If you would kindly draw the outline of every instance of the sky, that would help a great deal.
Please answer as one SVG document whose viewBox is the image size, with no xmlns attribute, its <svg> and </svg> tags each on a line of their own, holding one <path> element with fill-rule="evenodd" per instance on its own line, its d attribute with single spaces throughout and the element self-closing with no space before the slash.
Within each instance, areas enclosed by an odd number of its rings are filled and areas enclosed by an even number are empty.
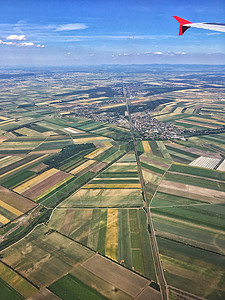
<svg viewBox="0 0 225 300">
<path fill-rule="evenodd" d="M 109 64 L 200 64 L 225 64 L 225 33 L 192 28 L 185 32 L 183 36 L 178 35 L 179 26 L 173 14 L 192 22 L 214 22 L 225 23 L 225 0 L 189 0 L 185 1 L 177 0 L 40 0 L 0 0 L 0 66 L 88 65 Z"/>
</svg>

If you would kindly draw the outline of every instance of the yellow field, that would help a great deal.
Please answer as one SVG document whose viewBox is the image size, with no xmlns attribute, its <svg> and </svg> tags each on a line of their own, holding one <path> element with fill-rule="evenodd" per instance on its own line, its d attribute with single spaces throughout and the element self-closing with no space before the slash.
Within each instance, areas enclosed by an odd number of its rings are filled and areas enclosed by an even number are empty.
<svg viewBox="0 0 225 300">
<path fill-rule="evenodd" d="M 1 144 L 3 142 L 8 139 L 6 138 L 1 138 L 0 141 Z"/>
<path fill-rule="evenodd" d="M 177 115 L 174 113 L 169 113 L 165 115 L 163 115 L 155 116 L 156 119 L 160 120 L 164 120 L 166 118 L 171 117 Z"/>
<path fill-rule="evenodd" d="M 17 123 L 12 120 L 9 121 L 5 121 L 1 122 L 0 126 L 6 125 L 10 123 Z"/>
<path fill-rule="evenodd" d="M 225 125 L 225 122 L 222 122 L 218 121 L 205 118 L 191 117 L 187 118 L 190 120 L 202 121 L 209 122 L 214 124 Z"/>
<path fill-rule="evenodd" d="M 88 184 L 83 187 L 83 188 L 88 189 L 102 189 L 100 188 L 109 189 L 137 189 L 141 188 L 141 185 L 139 183 L 131 184 L 126 184 L 120 183 L 122 184 Z"/>
<path fill-rule="evenodd" d="M 99 148 L 95 150 L 89 154 L 85 156 L 86 158 L 93 159 L 94 158 L 108 149 L 109 148 L 104 147 L 100 147 L 102 148 Z"/>
<path fill-rule="evenodd" d="M 202 127 L 206 127 L 214 129 L 218 128 L 219 127 L 215 126 L 203 123 L 199 123 L 189 120 L 191 121 L 183 120 L 179 120 L 180 124 L 181 123 L 187 124 L 194 125 Z"/>
<path fill-rule="evenodd" d="M 105 106 L 100 107 L 100 109 L 111 108 L 123 106 L 125 106 L 125 104 L 124 103 L 121 103 L 117 104 Z"/>
<path fill-rule="evenodd" d="M 22 193 L 36 185 L 49 177 L 58 172 L 60 171 L 58 170 L 53 168 L 49 170 L 48 170 L 37 176 L 33 178 L 22 184 L 14 189 L 14 191 L 18 193 Z"/>
<path fill-rule="evenodd" d="M 109 147 L 109 148 L 113 146 L 110 142 L 104 142 L 102 143 L 106 146 L 104 147 Z"/>
<path fill-rule="evenodd" d="M 49 193 L 57 188 L 61 185 L 68 181 L 69 180 L 74 176 L 71 175 L 69 176 L 58 183 L 43 193 L 34 199 L 34 201 L 37 201 Z"/>
<path fill-rule="evenodd" d="M 14 131 L 16 132 L 23 135 L 28 136 L 42 136 L 42 135 L 41 133 L 31 129 L 24 127 L 25 128 L 21 128 Z"/>
<path fill-rule="evenodd" d="M 106 140 L 110 138 L 104 137 L 87 137 L 89 138 L 85 138 L 73 139 L 74 144 L 75 143 L 80 142 L 78 143 L 87 142 L 91 142 L 101 140 Z"/>
<path fill-rule="evenodd" d="M 11 212 L 17 216 L 21 215 L 22 214 L 24 213 L 20 211 L 4 202 L 0 200 L 0 207 L 2 207 Z"/>
<path fill-rule="evenodd" d="M 5 120 L 3 121 L 8 120 L 9 120 L 9 118 L 2 116 L 0 116 L 0 120 Z"/>
<path fill-rule="evenodd" d="M 106 240 L 105 251 L 105 255 L 115 260 L 118 260 L 118 210 L 116 209 L 108 209 L 107 218 L 107 223 Z"/>
<path fill-rule="evenodd" d="M 177 107 L 174 112 L 174 113 L 179 114 L 182 112 L 183 108 L 184 107 Z"/>
<path fill-rule="evenodd" d="M 142 141 L 143 149 L 144 147 L 144 152 L 151 154 L 152 154 L 151 148 L 148 141 Z"/>
<path fill-rule="evenodd" d="M 0 223 L 5 224 L 9 222 L 10 220 L 1 215 L 0 216 Z"/>
<path fill-rule="evenodd" d="M 36 162 L 43 159 L 45 157 L 49 155 L 47 154 L 46 154 L 42 156 L 27 163 L 22 165 L 23 166 L 20 166 L 1 175 L 0 174 L 0 178 L 5 176 L 11 173 L 19 170 L 20 169 L 24 168 L 24 167 L 34 163 L 35 162 Z"/>
<path fill-rule="evenodd" d="M 87 161 L 82 164 L 69 172 L 74 175 L 74 174 L 78 173 L 87 167 L 91 165 L 96 161 L 94 160 L 91 160 Z"/>
</svg>

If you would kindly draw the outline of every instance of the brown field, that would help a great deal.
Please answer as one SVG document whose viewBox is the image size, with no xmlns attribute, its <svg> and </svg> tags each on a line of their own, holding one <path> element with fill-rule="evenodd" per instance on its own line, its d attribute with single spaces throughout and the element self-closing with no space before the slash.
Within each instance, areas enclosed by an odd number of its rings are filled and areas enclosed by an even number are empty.
<svg viewBox="0 0 225 300">
<path fill-rule="evenodd" d="M 29 300 L 59 300 L 59 297 L 58 297 L 51 292 L 51 291 L 46 288 L 41 289 L 38 293 L 37 293 L 29 298 Z"/>
<path fill-rule="evenodd" d="M 13 190 L 18 193 L 23 193 L 27 190 L 31 189 L 34 186 L 40 183 L 44 180 L 50 177 L 54 174 L 58 172 L 59 170 L 53 168 L 49 170 L 48 170 L 33 178 L 20 185 Z"/>
<path fill-rule="evenodd" d="M 49 154 L 47 153 L 52 154 L 57 153 L 61 151 L 63 149 L 59 148 L 61 149 L 56 149 L 42 150 L 38 151 L 37 149 L 37 151 L 35 150 L 30 153 L 34 154 Z"/>
<path fill-rule="evenodd" d="M 43 171 L 49 167 L 43 163 L 40 164 L 30 169 L 30 171 L 36 172 L 40 172 Z"/>
<path fill-rule="evenodd" d="M 146 287 L 150 284 L 150 281 L 115 263 L 109 260 L 102 256 L 96 254 L 81 264 L 84 268 L 113 285 L 117 287 L 129 295 L 135 297 Z"/>
<path fill-rule="evenodd" d="M 168 145 L 176 149 L 180 149 L 185 151 L 188 152 L 196 154 L 200 156 L 210 157 L 215 158 L 221 158 L 220 154 L 218 153 L 213 153 L 215 152 L 201 150 L 193 147 L 186 147 L 179 145 L 178 145 L 174 143 L 171 143 Z"/>
<path fill-rule="evenodd" d="M 142 155 L 141 157 L 140 155 L 141 161 L 148 162 L 151 164 L 155 165 L 156 166 L 162 167 L 162 168 L 166 169 L 170 166 L 166 164 L 165 163 L 156 161 L 153 159 L 148 158 Z"/>
<path fill-rule="evenodd" d="M 202 201 L 206 201 L 212 203 L 219 203 L 225 199 L 225 192 L 209 189 L 191 185 L 180 183 L 164 180 L 162 180 L 159 186 L 158 191 L 166 193 L 171 194 L 179 195 L 185 197 Z"/>
<path fill-rule="evenodd" d="M 145 299 L 154 300 L 160 300 L 162 299 L 161 294 L 160 292 L 154 289 L 149 286 L 145 288 L 135 299 L 136 300 L 147 300 Z"/>
<path fill-rule="evenodd" d="M 97 172 L 104 168 L 106 165 L 107 167 L 107 163 L 96 161 L 97 162 L 92 165 L 91 166 L 89 169 L 90 172 Z"/>
<path fill-rule="evenodd" d="M 28 198 L 34 199 L 45 192 L 45 191 L 49 189 L 53 186 L 70 176 L 70 175 L 64 172 L 60 171 L 58 171 L 58 172 L 49 177 L 44 180 L 40 182 L 36 185 L 22 193 L 22 194 Z"/>
<path fill-rule="evenodd" d="M 5 188 L 1 186 L 0 187 L 0 195 L 1 201 L 2 201 L 16 209 L 17 209 L 22 212 L 21 214 L 27 211 L 36 206 L 37 205 L 33 202 Z"/>
<path fill-rule="evenodd" d="M 68 209 L 70 210 L 66 210 L 66 212 L 63 222 L 59 231 L 66 235 L 68 235 L 69 232 L 72 224 L 75 212 L 75 210 L 73 209 Z"/>
</svg>

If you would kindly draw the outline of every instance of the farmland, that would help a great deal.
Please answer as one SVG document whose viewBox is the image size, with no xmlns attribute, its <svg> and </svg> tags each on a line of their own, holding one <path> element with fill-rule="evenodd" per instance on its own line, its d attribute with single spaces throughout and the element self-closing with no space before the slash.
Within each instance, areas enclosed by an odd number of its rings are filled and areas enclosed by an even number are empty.
<svg viewBox="0 0 225 300">
<path fill-rule="evenodd" d="M 80 299 L 110 299 L 119 300 L 166 299 L 167 292 L 170 300 L 203 298 L 211 300 L 224 299 L 225 293 L 224 277 L 225 233 L 225 183 L 224 82 L 223 67 L 215 66 L 211 68 L 205 66 L 198 70 L 193 66 L 168 66 L 161 69 L 157 66 L 118 66 L 107 66 L 70 70 L 33 70 L 30 76 L 23 70 L 0 70 L 1 99 L 0 104 L 0 291 L 2 299 L 66 299 L 76 297 Z"/>
</svg>

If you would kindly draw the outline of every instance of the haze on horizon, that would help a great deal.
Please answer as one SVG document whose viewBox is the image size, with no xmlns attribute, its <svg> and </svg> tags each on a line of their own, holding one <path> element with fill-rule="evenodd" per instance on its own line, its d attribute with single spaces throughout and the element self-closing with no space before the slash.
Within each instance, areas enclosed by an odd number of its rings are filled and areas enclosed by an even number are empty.
<svg viewBox="0 0 225 300">
<path fill-rule="evenodd" d="M 36 1 L 14 1 L 1 0 L 0 23 L 0 66 L 11 66 L 22 65 L 26 66 L 51 65 L 139 64 L 163 63 L 168 64 L 225 64 L 225 44 L 224 33 L 208 31 L 194 28 L 183 35 L 178 37 L 178 24 L 171 16 L 176 15 L 193 22 L 219 22 L 224 23 L 225 0 L 199 0 L 198 2 L 191 0 L 185 3 L 179 0 L 166 1 L 162 0 L 154 1 L 117 0 L 113 1 L 91 0 L 76 1 L 68 0 L 62 1 L 58 0 Z"/>
</svg>

